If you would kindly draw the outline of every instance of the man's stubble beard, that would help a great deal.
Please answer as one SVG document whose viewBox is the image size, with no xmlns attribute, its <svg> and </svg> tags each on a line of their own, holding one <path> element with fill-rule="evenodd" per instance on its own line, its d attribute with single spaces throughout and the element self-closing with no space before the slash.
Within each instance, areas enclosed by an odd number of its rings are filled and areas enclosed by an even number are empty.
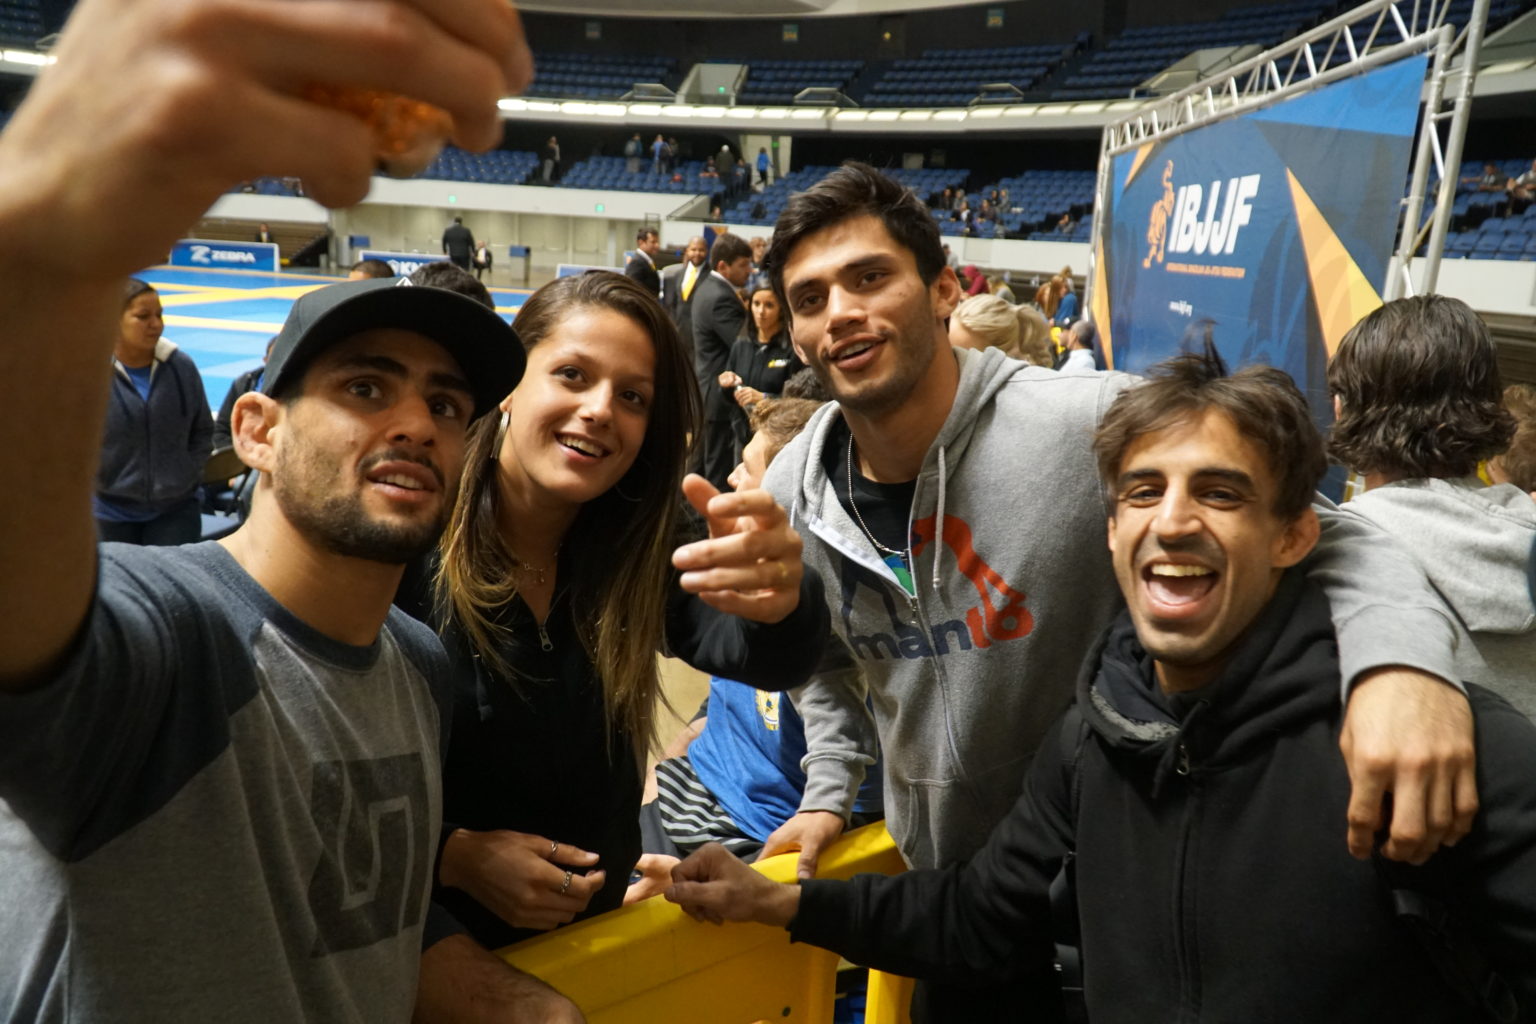
<svg viewBox="0 0 1536 1024">
<path fill-rule="evenodd" d="M 273 480 L 273 495 L 284 516 L 296 530 L 324 549 L 338 555 L 393 565 L 405 565 L 432 550 L 446 525 L 453 506 L 452 493 L 445 494 L 443 505 L 430 521 L 392 523 L 368 516 L 360 491 L 314 499 L 303 486 L 293 487 L 292 481 L 307 482 L 326 475 L 322 459 L 312 450 L 290 456 L 285 449 L 280 455 Z"/>
</svg>

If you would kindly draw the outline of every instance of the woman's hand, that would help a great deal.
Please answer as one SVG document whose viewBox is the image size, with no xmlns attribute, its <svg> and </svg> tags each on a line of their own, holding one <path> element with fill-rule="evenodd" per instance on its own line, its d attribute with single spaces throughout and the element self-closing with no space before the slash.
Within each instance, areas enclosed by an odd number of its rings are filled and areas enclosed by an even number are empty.
<svg viewBox="0 0 1536 1024">
<path fill-rule="evenodd" d="M 747 408 L 762 400 L 765 396 L 759 390 L 743 385 L 738 385 L 734 393 L 735 400 L 740 407 Z"/>
<path fill-rule="evenodd" d="M 735 373 L 731 371 L 724 371 L 719 375 L 718 380 L 719 386 L 723 389 L 728 389 L 736 387 L 741 384 L 741 378 Z"/>
<path fill-rule="evenodd" d="M 598 855 L 540 836 L 506 830 L 476 832 L 460 829 L 453 832 L 444 847 L 439 877 L 442 884 L 462 890 L 514 927 L 547 930 L 571 921 L 603 886 L 607 875 L 601 870 L 587 870 L 583 875 L 573 868 L 589 868 L 597 863 Z"/>
<path fill-rule="evenodd" d="M 700 476 L 690 473 L 683 482 L 684 495 L 707 520 L 710 538 L 682 546 L 674 552 L 673 565 L 681 571 L 680 586 L 717 610 L 762 623 L 777 623 L 797 608 L 803 571 L 801 538 L 790 524 L 787 513 L 766 490 L 755 489 L 722 494 Z"/>
</svg>

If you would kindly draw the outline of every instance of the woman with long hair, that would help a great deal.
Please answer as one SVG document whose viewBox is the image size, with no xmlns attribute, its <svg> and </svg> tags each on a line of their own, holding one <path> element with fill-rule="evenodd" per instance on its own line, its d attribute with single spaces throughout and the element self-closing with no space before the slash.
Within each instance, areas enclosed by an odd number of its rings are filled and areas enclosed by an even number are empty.
<svg viewBox="0 0 1536 1024">
<path fill-rule="evenodd" d="M 817 580 L 801 578 L 798 538 L 780 514 L 762 551 L 716 581 L 733 595 L 718 599 L 685 594 L 673 569 L 674 549 L 686 535 L 680 492 L 690 433 L 698 428 L 699 398 L 685 350 L 658 300 L 621 274 L 593 272 L 552 282 L 530 297 L 513 323 L 527 352 L 527 370 L 500 410 L 470 428 L 460 492 L 436 560 L 433 612 L 453 664 L 453 719 L 443 778 L 444 837 L 435 897 L 481 944 L 495 948 L 564 922 L 619 906 L 640 848 L 638 813 L 644 759 L 652 739 L 658 691 L 657 652 L 664 648 L 709 670 L 805 677 L 814 666 L 785 649 L 780 665 L 734 663 L 730 632 L 741 624 L 705 603 L 734 611 L 762 596 L 758 617 L 776 629 L 815 629 L 825 611 Z M 711 491 L 702 481 L 689 481 L 696 508 Z M 741 507 L 777 509 L 761 490 Z M 728 530 L 734 520 L 709 518 L 712 534 Z"/>
<path fill-rule="evenodd" d="M 752 435 L 747 413 L 762 399 L 780 397 L 786 380 L 804 367 L 794 350 L 779 302 L 771 287 L 764 283 L 750 293 L 749 316 L 728 356 L 727 367 L 719 376 L 718 382 L 721 388 L 732 392 L 736 407 L 733 411 L 732 428 L 736 438 L 738 457 Z"/>
<path fill-rule="evenodd" d="M 200 374 L 191 358 L 162 336 L 164 321 L 158 291 L 142 280 L 130 278 L 125 287 L 118 334 L 111 364 L 111 387 L 93 505 L 101 540 L 149 545 L 175 545 L 198 540 L 201 530 L 198 490 L 211 449 L 213 422 Z"/>
<path fill-rule="evenodd" d="M 1054 320 L 1062 300 L 1067 292 L 1066 278 L 1059 274 L 1053 276 L 1039 287 L 1034 298 L 1034 304 L 1048 320 Z"/>
</svg>

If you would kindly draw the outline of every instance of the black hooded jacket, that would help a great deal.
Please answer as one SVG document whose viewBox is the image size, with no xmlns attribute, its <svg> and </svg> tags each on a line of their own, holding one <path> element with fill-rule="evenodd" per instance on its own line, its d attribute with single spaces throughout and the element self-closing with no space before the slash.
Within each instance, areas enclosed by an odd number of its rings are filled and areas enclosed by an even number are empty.
<svg viewBox="0 0 1536 1024">
<path fill-rule="evenodd" d="M 1476 1021 L 1478 1014 L 1455 997 L 1422 947 L 1393 915 L 1388 888 L 1373 863 L 1351 859 L 1344 844 L 1349 782 L 1339 750 L 1338 666 L 1326 599 L 1292 569 L 1217 681 L 1196 693 L 1169 700 L 1161 694 L 1126 613 L 1120 614 L 1078 684 L 1077 702 L 1039 749 L 1019 801 L 971 862 L 943 870 L 805 884 L 791 937 L 830 948 L 857 962 L 916 977 L 957 980 L 994 974 L 1020 953 L 1048 960 L 1053 936 L 1048 889 L 1069 853 L 1073 856 L 1086 1004 L 1093 1024 L 1162 1022 Z M 1495 695 L 1473 688 L 1482 810 L 1470 835 L 1410 874 L 1415 887 L 1440 895 L 1468 923 L 1481 951 L 1521 998 L 1525 1021 L 1536 1012 L 1536 727 Z"/>
</svg>

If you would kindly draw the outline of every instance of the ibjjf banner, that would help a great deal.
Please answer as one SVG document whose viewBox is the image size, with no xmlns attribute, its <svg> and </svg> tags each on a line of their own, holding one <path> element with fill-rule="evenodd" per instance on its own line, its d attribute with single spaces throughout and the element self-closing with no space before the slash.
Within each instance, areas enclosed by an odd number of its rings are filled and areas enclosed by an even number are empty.
<svg viewBox="0 0 1536 1024">
<path fill-rule="evenodd" d="M 397 276 L 407 277 L 428 263 L 445 261 L 448 257 L 444 255 L 439 255 L 416 253 L 406 253 L 365 249 L 353 254 L 356 261 L 369 260 L 377 260 L 388 264 Z"/>
<path fill-rule="evenodd" d="M 1428 58 L 1417 55 L 1246 114 L 1170 136 L 1112 158 L 1109 207 L 1098 246 L 1093 305 L 1106 353 L 1115 368 L 1138 372 L 1182 350 L 1199 350 L 1207 325 L 1229 366 L 1266 363 L 1284 369 L 1306 390 L 1320 421 L 1330 418 L 1324 378 L 1325 362 L 1350 326 L 1379 305 L 1397 229 Z"/>
<path fill-rule="evenodd" d="M 170 264 L 175 266 L 253 270 L 275 272 L 279 269 L 279 246 L 272 243 L 244 243 L 199 239 L 184 239 L 177 242 L 170 253 Z"/>
</svg>

